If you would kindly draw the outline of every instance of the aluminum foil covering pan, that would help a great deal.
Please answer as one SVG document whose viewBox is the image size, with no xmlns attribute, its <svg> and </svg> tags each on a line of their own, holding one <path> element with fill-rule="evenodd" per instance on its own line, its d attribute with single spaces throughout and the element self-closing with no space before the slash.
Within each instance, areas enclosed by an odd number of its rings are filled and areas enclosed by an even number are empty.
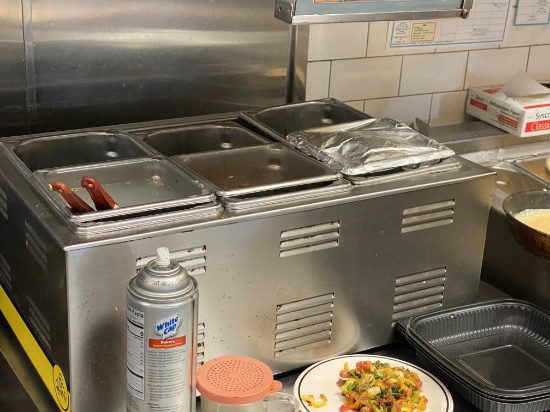
<svg viewBox="0 0 550 412">
<path fill-rule="evenodd" d="M 288 142 L 299 150 L 323 162 L 335 170 L 348 176 L 366 175 L 396 169 L 406 170 L 438 163 L 442 160 L 454 156 L 454 151 L 427 137 L 415 131 L 399 121 L 387 118 L 373 118 L 350 124 L 304 130 L 290 133 L 287 137 Z"/>
<path fill-rule="evenodd" d="M 416 348 L 418 357 L 433 372 L 477 407 L 485 411 L 498 412 L 544 411 L 550 409 L 550 313 L 539 307 L 524 301 L 512 299 L 502 299 L 425 314 L 411 319 L 406 328 L 406 338 Z"/>
</svg>

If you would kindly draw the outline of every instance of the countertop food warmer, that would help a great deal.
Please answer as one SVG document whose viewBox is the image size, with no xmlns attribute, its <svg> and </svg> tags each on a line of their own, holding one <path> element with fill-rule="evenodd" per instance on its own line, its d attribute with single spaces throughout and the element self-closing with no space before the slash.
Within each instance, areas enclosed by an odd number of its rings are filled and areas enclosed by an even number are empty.
<svg viewBox="0 0 550 412">
<path fill-rule="evenodd" d="M 33 343 L 42 360 L 39 372 L 57 376 L 50 391 L 62 406 L 69 396 L 72 411 L 124 411 L 126 386 L 126 340 L 125 293 L 127 282 L 154 254 L 157 247 L 166 246 L 199 283 L 199 363 L 224 354 L 250 355 L 269 365 L 275 373 L 285 373 L 334 355 L 358 352 L 386 345 L 396 340 L 396 321 L 436 309 L 462 305 L 476 301 L 494 172 L 458 156 L 450 168 L 428 168 L 374 177 L 355 184 L 257 129 L 235 114 L 128 125 L 107 130 L 89 130 L 3 139 L 0 166 L 0 273 L 2 309 L 12 327 L 14 322 L 29 333 L 26 345 Z M 47 188 L 53 179 L 67 179 L 76 191 L 78 180 L 90 172 L 102 177 L 107 187 L 119 190 L 124 183 L 148 190 L 144 199 L 121 190 L 119 209 L 75 215 Z M 248 174 L 213 174 L 189 164 L 193 158 L 203 158 L 220 168 L 222 156 L 243 155 Z M 220 144 L 193 154 L 171 143 L 193 135 L 206 136 L 206 127 Z M 330 102 L 316 102 L 314 112 L 324 124 L 331 121 Z M 246 157 L 246 152 L 271 150 L 275 147 L 276 156 L 266 156 L 260 169 L 249 169 L 261 156 Z M 242 176 L 255 179 L 264 172 L 267 180 L 251 183 Z M 77 150 L 63 149 L 78 139 Z M 236 134 L 249 137 L 238 144 Z"/>
</svg>

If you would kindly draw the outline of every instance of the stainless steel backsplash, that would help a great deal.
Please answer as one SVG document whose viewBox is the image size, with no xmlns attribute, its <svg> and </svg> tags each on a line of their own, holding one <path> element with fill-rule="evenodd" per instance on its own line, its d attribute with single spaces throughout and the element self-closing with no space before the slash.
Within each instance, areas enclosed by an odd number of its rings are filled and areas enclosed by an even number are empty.
<svg viewBox="0 0 550 412">
<path fill-rule="evenodd" d="M 60 0 L 0 0 L 0 136 L 62 130 L 197 115 L 232 112 L 259 106 L 270 106 L 303 99 L 308 35 L 307 27 L 294 28 L 274 18 L 274 4 L 272 0 L 166 0 L 148 1 L 142 0 L 100 1 L 82 0 L 68 2 Z"/>
</svg>

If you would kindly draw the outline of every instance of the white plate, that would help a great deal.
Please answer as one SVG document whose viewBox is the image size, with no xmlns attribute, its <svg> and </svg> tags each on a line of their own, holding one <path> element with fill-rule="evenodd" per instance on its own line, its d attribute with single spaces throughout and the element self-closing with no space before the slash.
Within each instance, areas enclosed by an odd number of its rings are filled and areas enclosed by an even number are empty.
<svg viewBox="0 0 550 412">
<path fill-rule="evenodd" d="M 381 356 L 371 356 L 358 354 L 341 356 L 321 361 L 309 367 L 298 376 L 294 386 L 294 395 L 300 402 L 302 412 L 339 412 L 339 408 L 345 402 L 338 385 L 339 373 L 344 367 L 344 363 L 348 361 L 349 369 L 355 368 L 356 363 L 360 361 L 374 361 L 379 360 L 393 367 L 398 366 L 404 367 L 417 373 L 422 382 L 421 394 L 425 396 L 428 400 L 426 412 L 453 412 L 454 404 L 450 393 L 440 380 L 428 372 L 416 366 L 402 360 Z M 319 394 L 324 394 L 327 398 L 327 405 L 320 408 L 313 408 L 300 399 L 300 395 L 312 395 L 320 402 Z"/>
</svg>

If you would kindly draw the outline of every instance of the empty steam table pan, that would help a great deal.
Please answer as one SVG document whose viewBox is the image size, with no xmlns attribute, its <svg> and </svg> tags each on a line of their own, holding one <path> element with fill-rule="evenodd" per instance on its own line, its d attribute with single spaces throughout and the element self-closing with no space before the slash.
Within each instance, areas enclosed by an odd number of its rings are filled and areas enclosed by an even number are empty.
<svg viewBox="0 0 550 412">
<path fill-rule="evenodd" d="M 335 181 L 343 176 L 313 159 L 279 143 L 273 143 L 267 145 L 219 151 L 173 156 L 170 159 L 186 167 L 209 182 L 218 196 L 223 197 L 229 197 L 262 192 L 270 192 L 281 189 L 309 185 L 316 183 Z"/>
<path fill-rule="evenodd" d="M 505 299 L 485 302 L 426 314 L 411 319 L 407 326 L 406 337 L 416 349 L 419 357 L 433 372 L 477 407 L 485 411 L 543 411 L 550 408 L 550 313 L 539 307 L 523 301 L 512 299 Z"/>
<path fill-rule="evenodd" d="M 240 113 L 240 118 L 256 127 L 275 139 L 281 141 L 286 142 L 286 136 L 292 132 L 333 125 L 358 121 L 372 117 L 360 111 L 333 98 L 328 99 L 316 100 L 304 102 L 253 110 L 244 111 Z"/>
<path fill-rule="evenodd" d="M 176 155 L 196 153 L 217 150 L 226 150 L 235 148 L 261 145 L 270 143 L 268 140 L 256 134 L 233 121 L 226 121 L 222 122 L 193 125 L 178 125 L 169 127 L 146 130 L 141 130 L 130 133 L 157 151 L 168 157 Z"/>
<path fill-rule="evenodd" d="M 34 172 L 39 188 L 45 193 L 50 204 L 65 217 L 74 222 L 96 221 L 117 216 L 143 214 L 194 206 L 214 201 L 215 197 L 214 193 L 195 177 L 190 175 L 163 158 L 147 158 L 145 159 L 132 159 L 113 162 L 61 168 L 43 169 Z M 50 185 L 57 181 L 64 183 L 93 208 L 94 205 L 87 191 L 81 187 L 81 181 L 84 176 L 94 177 L 118 204 L 118 208 L 77 214 L 72 212 L 69 206 L 61 196 L 50 189 Z"/>
<path fill-rule="evenodd" d="M 6 138 L 1 141 L 1 145 L 16 167 L 28 175 L 36 170 L 79 165 L 108 161 L 145 157 L 156 154 L 153 150 L 124 132 L 118 131 L 92 131 L 40 137 L 28 137 Z"/>
<path fill-rule="evenodd" d="M 547 156 L 543 156 L 539 157 L 535 157 L 524 159 L 514 161 L 513 163 L 522 170 L 528 174 L 548 185 L 550 184 L 550 171 L 547 167 Z"/>
</svg>

